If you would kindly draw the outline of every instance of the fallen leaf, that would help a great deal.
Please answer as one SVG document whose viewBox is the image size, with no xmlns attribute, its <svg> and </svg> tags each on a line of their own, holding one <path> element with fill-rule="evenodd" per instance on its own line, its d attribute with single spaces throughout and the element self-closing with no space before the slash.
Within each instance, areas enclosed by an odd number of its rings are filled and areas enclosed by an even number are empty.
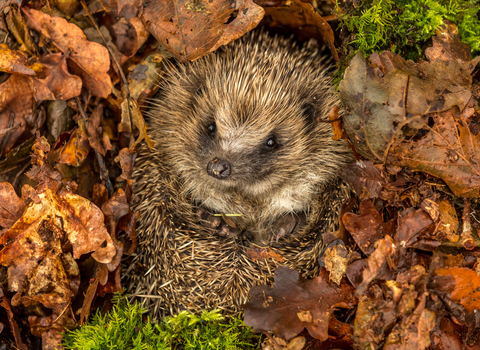
<svg viewBox="0 0 480 350">
<path fill-rule="evenodd" d="M 50 89 L 57 99 L 67 100 L 79 96 L 81 92 L 82 82 L 78 76 L 72 75 L 68 72 L 66 59 L 68 55 L 57 53 L 59 54 L 53 54 L 45 55 L 37 61 L 42 64 L 46 69 L 43 73 L 46 77 L 43 79 L 37 79 Z"/>
<path fill-rule="evenodd" d="M 11 227 L 21 216 L 25 208 L 25 201 L 17 196 L 13 187 L 10 183 L 4 182 L 0 182 L 0 225 L 3 229 L 7 229 Z"/>
<path fill-rule="evenodd" d="M 38 110 L 34 110 L 35 99 L 38 102 L 48 99 L 54 100 L 55 98 L 50 90 L 45 86 L 32 78 L 15 75 L 11 75 L 7 80 L 0 85 L 0 130 L 4 129 L 11 128 L 7 135 L 2 138 L 3 149 L 0 149 L 0 156 L 3 156 L 11 150 L 16 144 L 29 138 L 42 126 L 45 120 L 44 116 Z"/>
<path fill-rule="evenodd" d="M 63 146 L 60 151 L 57 160 L 58 163 L 65 164 L 78 167 L 84 162 L 90 150 L 90 145 L 89 140 L 85 132 L 81 128 L 77 128 L 71 135 L 69 140 L 66 145 Z"/>
<path fill-rule="evenodd" d="M 470 61 L 471 57 L 471 50 L 469 45 L 460 41 L 458 27 L 453 23 L 447 20 L 444 20 L 444 24 L 439 27 L 436 31 L 436 35 L 432 37 L 433 47 L 430 47 L 425 50 L 425 55 L 430 62 L 435 61 L 438 57 L 444 60 L 453 59 L 460 59 L 464 61 Z"/>
<path fill-rule="evenodd" d="M 79 27 L 71 23 L 60 17 L 52 17 L 45 13 L 33 9 L 21 8 L 27 19 L 27 23 L 29 27 L 39 32 L 46 37 L 51 40 L 54 45 L 65 54 L 68 52 L 70 61 L 69 68 L 73 69 L 73 73 L 81 77 L 85 87 L 94 95 L 105 98 L 112 92 L 112 81 L 107 73 L 110 67 L 110 60 L 108 50 L 102 45 L 92 42 L 87 41 L 85 35 Z"/>
<path fill-rule="evenodd" d="M 397 140 L 390 153 L 388 161 L 399 165 L 408 166 L 414 170 L 423 172 L 443 179 L 455 195 L 470 198 L 480 197 L 480 163 L 477 156 L 480 152 L 480 137 L 472 135 L 464 120 L 459 120 L 454 108 L 444 112 L 429 114 L 434 126 L 423 125 L 422 135 L 419 139 Z"/>
<path fill-rule="evenodd" d="M 318 14 L 310 3 L 306 3 L 299 0 L 283 0 L 279 6 L 269 7 L 271 6 L 265 7 L 265 16 L 271 16 L 271 21 L 292 28 L 301 28 L 303 32 L 312 33 L 315 38 L 320 42 L 324 42 L 329 48 L 332 56 L 337 62 L 339 58 L 334 43 L 334 33 L 327 21 L 326 21 Z"/>
<path fill-rule="evenodd" d="M 149 32 L 182 62 L 195 60 L 238 38 L 247 32 L 255 28 L 265 14 L 263 9 L 250 0 L 241 0 L 234 2 L 223 0 L 214 0 L 206 2 L 196 2 L 192 0 L 150 0 L 144 9 L 141 18 Z M 234 12 L 237 14 L 236 18 L 227 23 Z"/>
<path fill-rule="evenodd" d="M 273 251 L 270 247 L 264 248 L 250 247 L 252 248 L 247 249 L 245 253 L 246 257 L 247 256 L 254 261 L 261 260 L 266 260 L 272 258 L 279 262 L 284 262 L 284 258 L 279 254 Z"/>
<path fill-rule="evenodd" d="M 373 203 L 370 199 L 363 199 L 360 204 L 360 214 L 347 213 L 343 215 L 342 220 L 345 227 L 348 230 L 359 247 L 366 255 L 370 255 L 374 250 L 375 241 L 376 242 L 387 235 L 393 235 L 395 231 L 396 225 L 395 220 L 393 219 L 386 223 L 384 223 L 382 216 L 376 209 Z"/>
<path fill-rule="evenodd" d="M 367 289 L 369 283 L 376 279 L 388 280 L 392 278 L 396 269 L 398 256 L 398 249 L 395 245 L 393 239 L 387 234 L 384 239 L 378 240 L 375 244 L 375 249 L 371 255 L 367 258 L 367 267 L 363 270 L 362 277 L 362 284 L 357 287 L 356 295 L 359 296 Z"/>
<path fill-rule="evenodd" d="M 437 291 L 441 291 L 449 294 L 451 299 L 463 305 L 467 311 L 471 313 L 480 311 L 480 276 L 473 270 L 466 268 L 453 267 L 449 268 L 442 268 L 435 270 L 431 284 L 431 288 Z"/>
<path fill-rule="evenodd" d="M 273 331 L 276 335 L 288 339 L 294 338 L 306 327 L 312 337 L 322 340 L 328 340 L 328 326 L 331 315 L 336 307 L 349 308 L 354 306 L 355 300 L 352 287 L 344 282 L 338 287 L 325 281 L 325 277 L 319 276 L 311 280 L 300 278 L 299 273 L 286 267 L 279 267 L 274 274 L 275 281 L 273 289 L 267 286 L 257 286 L 252 288 L 249 293 L 251 300 L 241 306 L 244 311 L 244 318 L 246 325 L 253 327 L 255 332 Z"/>
<path fill-rule="evenodd" d="M 426 298 L 427 300 L 426 294 L 423 294 L 420 298 L 420 302 L 413 313 L 403 318 L 400 322 L 396 324 L 386 341 L 384 348 L 386 350 L 406 350 L 415 349 L 422 350 L 430 346 L 431 342 L 430 333 L 434 328 L 436 319 L 436 313 L 425 308 Z"/>
<path fill-rule="evenodd" d="M 6 45 L 0 43 L 0 71 L 15 74 L 26 76 L 31 76 L 31 77 L 36 75 L 35 71 L 30 68 L 27 63 L 28 56 L 24 52 L 14 50 L 10 50 Z"/>
<path fill-rule="evenodd" d="M 357 194 L 361 199 L 370 198 L 375 198 L 380 197 L 382 188 L 388 183 L 378 168 L 374 166 L 373 161 L 359 161 L 357 162 L 348 164 L 340 169 L 338 175 L 345 181 L 352 186 Z"/>
<path fill-rule="evenodd" d="M 401 247 L 413 247 L 426 250 L 435 250 L 441 243 L 440 241 L 432 240 L 431 235 L 435 231 L 435 226 L 433 221 L 429 214 L 422 209 L 408 208 L 398 213 L 397 236 L 398 241 Z"/>
<path fill-rule="evenodd" d="M 375 67 L 367 63 L 362 53 L 358 53 L 350 62 L 339 88 L 341 100 L 345 104 L 346 108 L 343 118 L 345 132 L 359 153 L 369 159 L 385 162 L 392 146 L 395 141 L 400 142 L 408 137 L 412 129 L 417 130 L 422 128 L 428 122 L 426 114 L 444 112 L 455 106 L 462 110 L 470 100 L 472 79 L 471 74 L 480 57 L 470 62 L 455 60 L 444 61 L 439 59 L 433 62 L 422 62 L 415 64 L 401 60 L 395 61 L 396 66 L 385 74 Z M 405 150 L 394 152 L 400 155 Z M 379 56 L 387 55 L 386 51 Z"/>
<path fill-rule="evenodd" d="M 119 132 L 125 132 L 132 133 L 132 124 L 136 126 L 140 133 L 138 139 L 134 141 L 133 145 L 130 148 L 132 149 L 144 139 L 149 147 L 149 148 L 153 148 L 154 144 L 148 137 L 146 124 L 142 114 L 141 113 L 135 100 L 131 98 L 127 98 L 122 102 L 121 106 L 122 114 L 122 118 L 121 122 L 118 126 Z"/>
</svg>

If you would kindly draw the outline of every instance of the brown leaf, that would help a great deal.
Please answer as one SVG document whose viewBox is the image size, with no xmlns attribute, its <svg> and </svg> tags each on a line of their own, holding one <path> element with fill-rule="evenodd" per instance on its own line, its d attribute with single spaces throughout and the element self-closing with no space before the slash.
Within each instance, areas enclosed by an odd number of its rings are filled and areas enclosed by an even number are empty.
<svg viewBox="0 0 480 350">
<path fill-rule="evenodd" d="M 262 18 L 264 13 L 263 9 L 250 0 L 240 0 L 232 3 L 226 0 L 214 0 L 200 3 L 192 0 L 177 0 L 173 1 L 159 0 L 153 0 L 148 3 L 141 17 L 148 31 L 181 61 L 195 60 L 238 38 L 247 32 L 255 28 Z M 238 11 L 235 19 L 227 24 L 234 11 Z"/>
<path fill-rule="evenodd" d="M 9 11 L 6 16 L 6 20 L 9 31 L 13 34 L 15 38 L 21 46 L 19 50 L 28 52 L 30 54 L 34 54 L 36 50 L 36 46 L 33 41 L 28 28 L 22 15 L 20 10 L 20 6 L 16 7 L 11 7 Z"/>
<path fill-rule="evenodd" d="M 132 149 L 144 139 L 149 147 L 149 148 L 153 148 L 154 144 L 148 137 L 146 124 L 142 114 L 141 113 L 135 100 L 128 98 L 123 101 L 121 105 L 122 114 L 122 118 L 121 122 L 118 126 L 119 132 L 125 132 L 132 133 L 132 124 L 136 126 L 140 133 L 139 137 L 133 144 L 130 148 Z"/>
<path fill-rule="evenodd" d="M 90 150 L 90 146 L 88 137 L 85 133 L 81 128 L 77 128 L 71 135 L 68 143 L 64 145 L 61 149 L 57 162 L 60 163 L 78 167 L 84 162 Z"/>
<path fill-rule="evenodd" d="M 10 328 L 14 336 L 15 342 L 19 350 L 28 350 L 28 348 L 22 341 L 21 335 L 20 334 L 20 330 L 14 316 L 14 312 L 12 310 L 9 302 L 7 298 L 3 295 L 3 291 L 1 292 L 2 296 L 0 304 L 7 312 Z"/>
<path fill-rule="evenodd" d="M 78 76 L 72 75 L 68 72 L 67 64 L 66 61 L 67 55 L 63 55 L 59 53 L 57 54 L 51 54 L 41 57 L 38 62 L 42 64 L 46 68 L 43 73 L 46 77 L 43 79 L 37 79 L 50 89 L 57 99 L 67 100 L 80 95 L 82 86 L 82 81 Z"/>
<path fill-rule="evenodd" d="M 453 23 L 447 20 L 444 20 L 444 24 L 436 30 L 436 36 L 432 36 L 433 47 L 430 47 L 425 50 L 425 55 L 430 62 L 435 61 L 438 57 L 444 60 L 453 59 L 460 59 L 464 61 L 470 61 L 471 57 L 471 50 L 469 45 L 460 41 L 458 27 Z"/>
<path fill-rule="evenodd" d="M 398 226 L 397 231 L 398 235 L 397 238 L 401 247 L 413 247 L 426 250 L 434 250 L 442 243 L 438 241 L 432 241 L 429 236 L 434 232 L 435 228 L 434 222 L 428 214 L 422 209 L 408 208 L 398 213 Z"/>
<path fill-rule="evenodd" d="M 45 86 L 32 78 L 15 75 L 11 75 L 7 80 L 0 85 L 0 131 L 5 129 L 12 128 L 5 137 L 8 138 L 2 140 L 4 147 L 0 152 L 0 156 L 4 156 L 9 151 L 20 141 L 30 138 L 43 124 L 45 120 L 44 115 L 33 109 L 34 105 L 34 99 L 38 102 L 48 99 L 54 100 L 55 98 L 50 90 Z"/>
<path fill-rule="evenodd" d="M 21 8 L 26 16 L 28 26 L 37 31 L 52 41 L 55 46 L 64 53 L 70 52 L 69 58 L 72 64 L 74 74 L 81 76 L 85 87 L 95 96 L 107 98 L 112 90 L 112 85 L 110 77 L 107 73 L 110 67 L 110 60 L 108 50 L 102 45 L 92 42 L 87 41 L 85 35 L 79 27 L 73 24 L 69 23 L 64 19 L 60 17 L 52 17 L 42 12 L 26 8 Z"/>
<path fill-rule="evenodd" d="M 449 293 L 451 299 L 463 305 L 468 312 L 473 312 L 476 310 L 480 310 L 480 276 L 473 270 L 465 268 L 453 267 L 449 268 L 436 269 L 432 281 L 432 286 L 435 290 Z"/>
<path fill-rule="evenodd" d="M 389 162 L 411 167 L 414 171 L 421 171 L 440 178 L 444 180 L 455 195 L 464 197 L 473 198 L 480 196 L 480 161 L 477 156 L 480 152 L 480 135 L 472 135 L 465 121 L 458 118 L 454 108 L 444 112 L 431 114 L 430 117 L 433 122 L 433 126 L 426 125 L 420 130 L 423 135 L 419 139 L 397 140 L 393 147 L 389 156 Z"/>
<path fill-rule="evenodd" d="M 21 216 L 25 208 L 25 201 L 17 196 L 13 187 L 10 183 L 2 182 L 0 185 L 0 226 L 5 229 L 10 228 Z"/>
<path fill-rule="evenodd" d="M 283 262 L 284 258 L 279 254 L 273 251 L 270 247 L 264 248 L 250 247 L 252 248 L 247 249 L 245 253 L 246 257 L 247 256 L 254 261 L 261 260 L 266 260 L 270 258 L 272 258 L 279 262 Z"/>
<path fill-rule="evenodd" d="M 369 292 L 359 297 L 358 305 L 354 322 L 354 330 L 355 344 L 362 349 L 378 349 L 389 330 L 393 327 L 397 320 L 397 313 L 395 307 L 395 303 L 391 300 L 385 300 L 383 295 L 378 286 L 373 286 Z"/>
<path fill-rule="evenodd" d="M 339 107 L 337 106 L 333 106 L 329 113 L 329 120 L 332 127 L 334 133 L 333 140 L 341 140 L 344 134 L 341 125 L 341 119 L 339 119 L 339 114 L 338 116 Z"/>
<path fill-rule="evenodd" d="M 271 16 L 272 21 L 291 28 L 301 28 L 303 32 L 313 32 L 313 36 L 322 41 L 328 46 L 333 57 L 337 62 L 339 58 L 334 43 L 334 33 L 330 26 L 314 9 L 311 4 L 303 2 L 299 0 L 284 0 L 279 6 L 273 7 L 265 7 L 265 16 Z"/>
<path fill-rule="evenodd" d="M 332 281 L 338 285 L 340 285 L 342 278 L 345 274 L 349 261 L 348 256 L 348 252 L 343 244 L 338 244 L 330 247 L 327 247 L 323 255 L 322 259 L 326 269 L 329 273 L 329 281 Z"/>
<path fill-rule="evenodd" d="M 378 167 L 375 167 L 372 161 L 360 161 L 348 164 L 340 169 L 338 175 L 353 187 L 358 196 L 362 199 L 380 197 L 382 188 L 386 185 L 386 181 Z"/>
<path fill-rule="evenodd" d="M 26 76 L 34 76 L 36 75 L 35 71 L 30 68 L 27 63 L 28 56 L 20 51 L 10 50 L 5 44 L 0 44 L 0 71 L 15 74 Z"/>
<path fill-rule="evenodd" d="M 88 125 L 87 129 L 89 137 L 88 138 L 91 147 L 93 148 L 99 153 L 105 157 L 106 151 L 113 149 L 107 136 L 103 133 L 103 127 L 102 129 L 101 124 L 103 113 L 103 105 L 99 104 L 94 111 L 90 116 L 88 120 Z"/>
<path fill-rule="evenodd" d="M 127 148 L 124 148 L 120 150 L 118 157 L 118 161 L 120 162 L 120 166 L 122 170 L 122 173 L 119 180 L 128 181 L 133 181 L 132 178 L 133 168 L 134 166 L 137 153 Z"/>
<path fill-rule="evenodd" d="M 111 27 L 112 34 L 115 38 L 114 43 L 119 52 L 120 52 L 127 57 L 133 57 L 136 53 L 145 42 L 150 34 L 146 29 L 140 18 L 135 17 L 127 20 L 123 16 Z"/>
<path fill-rule="evenodd" d="M 375 244 L 375 251 L 367 258 L 367 268 L 364 269 L 362 275 L 363 279 L 362 284 L 358 287 L 356 292 L 357 296 L 361 295 L 366 289 L 369 283 L 375 279 L 381 279 L 388 280 L 392 278 L 397 265 L 398 249 L 395 245 L 393 239 L 387 234 L 384 239 L 378 240 Z"/>
<path fill-rule="evenodd" d="M 311 336 L 324 341 L 328 339 L 328 326 L 331 315 L 336 307 L 350 308 L 356 303 L 352 287 L 344 282 L 338 287 L 327 282 L 322 275 L 311 280 L 300 278 L 299 273 L 286 267 L 279 267 L 275 272 L 275 283 L 272 290 L 269 286 L 257 286 L 252 288 L 249 294 L 252 300 L 243 305 L 245 323 L 249 326 L 253 327 L 255 332 L 273 331 L 277 335 L 289 340 L 301 332 L 306 327 Z"/>
<path fill-rule="evenodd" d="M 400 322 L 396 324 L 386 341 L 384 348 L 386 350 L 406 350 L 415 349 L 422 350 L 430 346 L 431 342 L 430 333 L 434 328 L 436 319 L 436 313 L 425 308 L 426 298 L 427 300 L 426 292 L 420 296 L 420 301 L 414 312 L 401 320 Z"/>
<path fill-rule="evenodd" d="M 366 255 L 370 255 L 374 250 L 374 244 L 386 235 L 393 235 L 395 231 L 395 220 L 393 219 L 386 223 L 383 222 L 382 216 L 376 209 L 373 203 L 370 199 L 363 199 L 360 204 L 360 214 L 347 213 L 343 215 L 342 220 L 345 227 L 351 234 L 353 238 L 359 247 Z"/>
<path fill-rule="evenodd" d="M 421 129 L 428 121 L 427 114 L 446 111 L 455 106 L 462 110 L 470 100 L 472 79 L 471 74 L 480 58 L 470 62 L 455 60 L 444 61 L 440 59 L 430 63 L 423 61 L 417 64 L 410 61 L 406 62 L 400 59 L 395 62 L 398 66 L 384 75 L 379 68 L 367 63 L 362 53 L 358 53 L 352 60 L 339 87 L 341 100 L 347 107 L 346 112 L 343 117 L 345 132 L 359 153 L 369 159 L 375 159 L 385 162 L 391 147 L 395 141 L 399 142 L 412 135 L 412 130 Z M 401 150 L 395 154 L 401 155 L 405 150 Z M 389 52 L 390 57 L 395 55 Z M 384 52 L 381 56 L 388 54 Z"/>
</svg>

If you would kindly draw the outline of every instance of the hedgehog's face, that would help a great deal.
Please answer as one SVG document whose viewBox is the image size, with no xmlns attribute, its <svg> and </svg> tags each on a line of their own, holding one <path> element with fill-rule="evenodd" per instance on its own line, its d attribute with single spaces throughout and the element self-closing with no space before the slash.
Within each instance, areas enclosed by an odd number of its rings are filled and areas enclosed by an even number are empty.
<svg viewBox="0 0 480 350">
<path fill-rule="evenodd" d="M 259 196 L 277 189 L 285 183 L 290 183 L 294 177 L 303 171 L 302 167 L 310 163 L 304 159 L 310 157 L 306 152 L 309 129 L 309 120 L 304 116 L 316 113 L 313 103 L 296 103 L 285 106 L 255 106 L 241 101 L 237 103 L 224 103 L 209 111 L 196 110 L 207 117 L 191 118 L 200 122 L 194 129 L 199 131 L 190 137 L 196 138 L 195 147 L 191 149 L 194 166 L 190 175 L 201 181 L 215 192 L 234 190 L 249 196 Z"/>
</svg>

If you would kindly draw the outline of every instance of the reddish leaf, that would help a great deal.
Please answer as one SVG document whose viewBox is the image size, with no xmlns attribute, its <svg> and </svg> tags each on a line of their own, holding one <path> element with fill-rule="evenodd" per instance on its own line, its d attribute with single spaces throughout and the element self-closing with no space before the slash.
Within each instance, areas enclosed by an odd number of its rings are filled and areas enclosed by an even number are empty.
<svg viewBox="0 0 480 350">
<path fill-rule="evenodd" d="M 301 332 L 306 327 L 311 336 L 324 341 L 328 339 L 328 326 L 331 315 L 336 307 L 351 308 L 355 303 L 355 298 L 353 294 L 353 288 L 344 282 L 338 287 L 327 282 L 322 275 L 311 280 L 300 278 L 299 273 L 286 267 L 279 267 L 275 272 L 275 283 L 272 289 L 266 286 L 258 286 L 251 289 L 249 294 L 252 300 L 243 305 L 245 323 L 253 328 L 257 332 L 273 331 L 277 335 L 287 339 L 292 338 Z"/>
<path fill-rule="evenodd" d="M 45 79 L 37 79 L 49 88 L 55 96 L 56 99 L 68 100 L 69 99 L 80 95 L 82 86 L 82 81 L 78 76 L 72 75 L 68 72 L 67 64 L 66 61 L 67 55 L 63 55 L 59 53 L 57 54 L 50 54 L 42 57 L 38 62 L 42 64 L 47 69 L 42 73 L 46 76 Z"/>
<path fill-rule="evenodd" d="M 223 0 L 214 0 L 200 3 L 188 0 L 150 0 L 141 17 L 148 31 L 181 61 L 197 59 L 236 39 L 256 27 L 262 18 L 264 13 L 263 9 L 250 0 L 241 0 L 234 2 Z M 226 25 L 226 23 L 235 11 L 238 11 L 235 19 Z"/>
<path fill-rule="evenodd" d="M 338 62 L 338 55 L 334 43 L 334 33 L 330 26 L 314 9 L 311 4 L 303 2 L 299 0 L 285 0 L 275 7 L 265 7 L 265 16 L 271 16 L 272 21 L 291 28 L 301 28 L 303 32 L 311 33 L 321 42 L 323 41 L 329 47 L 332 57 Z"/>
<path fill-rule="evenodd" d="M 26 16 L 28 26 L 50 39 L 56 47 L 64 53 L 70 52 L 69 59 L 74 62 L 73 68 L 75 69 L 75 75 L 81 75 L 84 85 L 93 95 L 106 98 L 112 92 L 112 84 L 109 76 L 107 73 L 110 67 L 110 60 L 108 50 L 102 45 L 92 42 L 87 41 L 85 35 L 80 28 L 60 17 L 52 17 L 42 12 L 33 9 L 23 8 L 23 11 Z"/>
<path fill-rule="evenodd" d="M 393 219 L 386 223 L 383 222 L 382 216 L 376 209 L 371 200 L 365 199 L 360 204 L 360 214 L 358 215 L 351 213 L 345 213 L 342 219 L 346 229 L 351 233 L 353 238 L 362 251 L 367 255 L 370 255 L 374 250 L 374 245 L 379 239 L 383 238 L 386 234 L 393 235 L 395 228 L 395 220 Z"/>
<path fill-rule="evenodd" d="M 381 191 L 382 189 L 387 183 L 378 167 L 375 167 L 372 161 L 359 161 L 359 162 L 348 164 L 340 169 L 339 176 L 353 187 L 358 196 L 362 199 L 380 197 Z"/>
<path fill-rule="evenodd" d="M 0 226 L 5 229 L 10 228 L 21 216 L 25 208 L 25 203 L 22 199 L 17 196 L 13 187 L 10 183 L 2 182 L 0 185 Z"/>
</svg>

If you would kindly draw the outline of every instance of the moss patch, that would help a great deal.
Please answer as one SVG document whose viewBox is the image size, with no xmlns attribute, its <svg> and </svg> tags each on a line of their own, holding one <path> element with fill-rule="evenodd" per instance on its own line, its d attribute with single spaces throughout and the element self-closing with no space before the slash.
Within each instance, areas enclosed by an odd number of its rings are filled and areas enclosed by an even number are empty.
<svg viewBox="0 0 480 350">
<path fill-rule="evenodd" d="M 435 30 L 439 28 L 445 19 L 452 21 L 458 26 L 460 39 L 471 46 L 472 53 L 480 55 L 480 37 L 479 0 L 387 0 L 364 0 L 355 9 L 350 3 L 342 9 L 344 13 L 339 15 L 347 29 L 353 34 L 348 44 L 353 45 L 356 51 L 362 50 L 366 56 L 375 51 L 389 50 L 398 53 L 406 59 L 415 59 L 422 58 L 428 39 L 435 35 Z"/>
<path fill-rule="evenodd" d="M 103 316 L 98 311 L 87 324 L 65 334 L 63 338 L 64 349 L 101 350 L 113 349 L 120 350 L 127 349 L 144 350 L 191 349 L 253 349 L 260 348 L 260 336 L 252 332 L 250 327 L 246 326 L 240 318 L 225 318 L 220 314 L 220 310 L 204 311 L 200 317 L 184 311 L 173 317 L 167 317 L 160 323 L 151 323 L 148 319 L 144 321 L 141 315 L 147 311 L 142 309 L 137 302 L 132 304 L 126 298 L 116 295 L 113 310 Z"/>
</svg>

